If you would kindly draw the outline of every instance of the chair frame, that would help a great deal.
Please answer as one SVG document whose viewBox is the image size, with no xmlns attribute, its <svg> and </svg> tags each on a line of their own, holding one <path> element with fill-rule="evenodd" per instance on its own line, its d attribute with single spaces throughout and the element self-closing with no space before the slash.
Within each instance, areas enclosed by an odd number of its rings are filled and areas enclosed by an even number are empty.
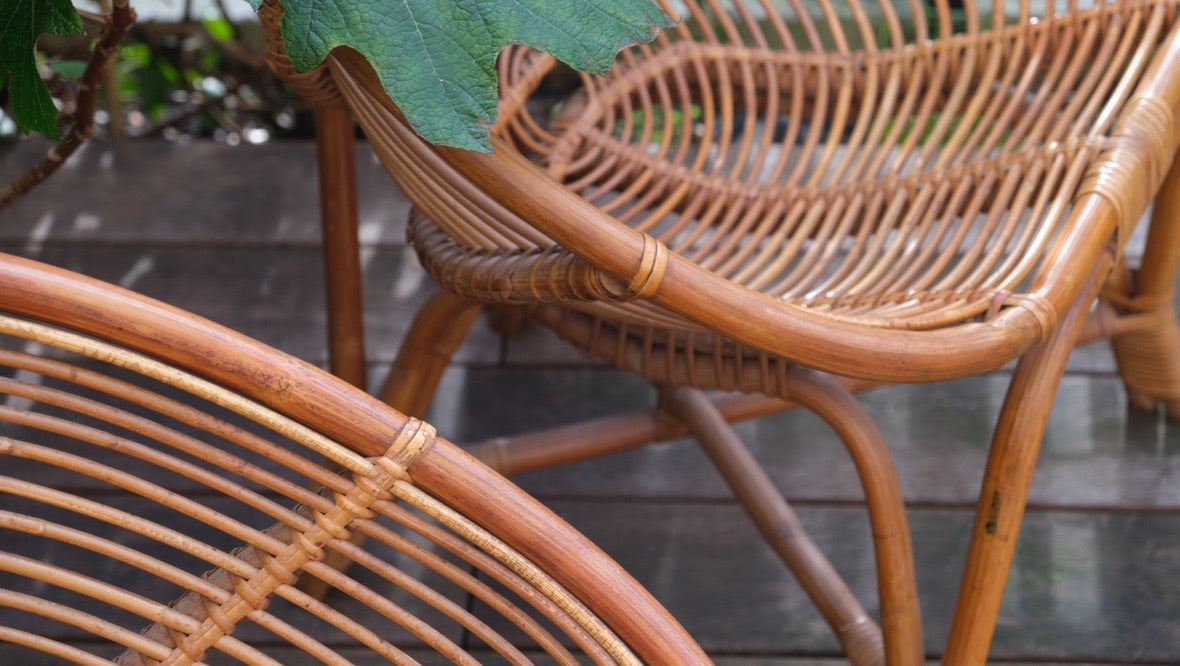
<svg viewBox="0 0 1180 666">
<path fill-rule="evenodd" d="M 0 268 L 0 329 L 111 363 L 198 394 L 231 410 L 246 409 L 243 413 L 322 452 L 333 463 L 364 476 L 373 471 L 396 496 L 428 508 L 437 504 L 439 521 L 451 515 L 470 517 L 481 546 L 495 547 L 496 538 L 520 555 L 505 552 L 506 562 L 548 575 L 612 628 L 639 657 L 651 663 L 708 663 L 702 651 L 650 594 L 596 546 L 518 488 L 442 438 L 430 426 L 402 414 L 325 371 L 200 317 L 107 283 L 26 259 L 2 254 Z M 190 592 L 171 606 L 182 614 L 215 606 L 219 612 L 175 647 L 178 663 L 189 663 L 226 635 L 260 601 L 252 596 L 290 581 L 298 570 L 315 564 L 312 552 L 338 536 L 365 506 L 356 502 L 374 499 L 369 486 L 361 485 L 335 510 L 316 516 L 308 531 L 278 538 L 289 546 L 280 554 L 251 551 L 252 546 L 235 553 L 235 566 L 256 568 L 261 582 L 250 581 L 251 594 L 212 573 L 209 581 L 239 594 L 223 605 L 207 592 Z M 81 654 L 31 635 L 4 630 L 5 638 L 61 654 Z M 22 556 L 0 551 L 0 564 L 23 572 Z M 264 413 L 249 412 L 258 404 L 283 416 L 274 422 Z M 29 528 L 56 539 L 64 535 L 45 525 Z M 23 446 L 5 438 L 0 447 L 7 454 Z M 65 621 L 87 621 L 67 609 L 57 616 Z M 176 633 L 162 624 L 148 632 Z M 71 380 L 87 372 L 65 370 Z M 81 581 L 87 591 L 101 588 Z M 478 537 L 481 529 L 493 537 Z"/>
<path fill-rule="evenodd" d="M 659 414 L 635 414 L 474 447 L 473 451 L 507 474 L 624 449 L 690 432 L 702 440 L 739 495 L 764 483 L 764 475 L 736 444 L 727 443 L 722 424 L 798 404 L 819 385 L 839 404 L 852 391 L 887 382 L 933 382 L 989 371 L 1018 359 L 984 470 L 967 557 L 943 664 L 982 664 L 986 659 L 1049 410 L 1071 349 L 1078 343 L 1111 337 L 1133 407 L 1150 408 L 1162 401 L 1171 417 L 1180 417 L 1180 339 L 1171 302 L 1180 254 L 1180 169 L 1172 164 L 1180 135 L 1180 27 L 1173 23 L 1145 68 L 1112 133 L 1119 140 L 1087 175 L 1068 216 L 1024 302 L 978 322 L 931 330 L 870 328 L 818 314 L 732 283 L 671 252 L 561 187 L 527 187 L 549 178 L 510 144 L 495 135 L 490 155 L 427 145 L 414 136 L 356 53 L 334 52 L 326 67 L 387 166 L 413 202 L 431 206 L 430 215 L 447 215 L 447 201 L 477 202 L 497 214 L 519 220 L 569 253 L 559 258 L 537 256 L 535 267 L 507 276 L 480 294 L 501 290 L 507 303 L 553 274 L 547 298 L 565 289 L 583 298 L 644 299 L 739 343 L 830 374 L 802 390 L 781 389 L 778 395 L 708 398 L 693 392 L 662 388 L 662 412 L 682 418 L 682 426 L 669 426 Z M 412 414 L 423 412 L 447 363 L 481 306 L 469 298 L 440 294 L 425 307 L 405 341 L 382 397 Z M 892 664 L 918 663 L 924 659 L 915 598 L 890 586 L 912 589 L 912 575 L 890 568 L 907 557 L 879 553 L 885 661 Z M 870 504 L 901 504 L 894 471 L 858 461 Z M 1143 263 L 1134 270 L 1125 265 L 1121 250 L 1142 211 L 1155 199 Z M 793 522 L 781 496 L 769 489 L 766 497 L 747 502 L 768 533 Z M 841 637 L 855 663 L 873 663 L 879 654 L 875 638 Z M 654 360 L 607 348 L 600 355 L 635 369 Z M 862 443 L 873 434 L 844 437 L 857 460 L 885 447 Z M 486 289 L 455 275 L 439 276 L 444 285 L 458 292 Z M 859 410 L 852 405 L 828 421 L 856 424 Z M 441 185 L 427 174 L 459 174 Z M 471 259 L 488 264 L 500 256 L 493 252 Z M 350 189 L 351 181 L 341 176 L 330 187 Z M 825 612 L 838 634 L 841 620 Z M 818 598 L 839 597 L 842 592 L 823 592 Z M 908 549 L 908 531 L 899 536 Z"/>
</svg>

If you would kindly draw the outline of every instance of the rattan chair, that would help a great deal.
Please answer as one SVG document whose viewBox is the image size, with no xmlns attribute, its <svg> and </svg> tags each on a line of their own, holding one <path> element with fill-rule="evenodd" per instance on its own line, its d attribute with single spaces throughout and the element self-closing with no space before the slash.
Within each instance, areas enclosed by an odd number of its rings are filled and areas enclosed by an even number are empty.
<svg viewBox="0 0 1180 666">
<path fill-rule="evenodd" d="M 662 388 L 658 412 L 480 446 L 478 454 L 505 473 L 535 468 L 691 432 L 700 440 L 776 549 L 801 579 L 855 663 L 921 664 L 924 653 L 904 506 L 887 448 L 849 391 L 884 382 L 934 382 L 988 371 L 1018 359 L 986 467 L 944 664 L 980 664 L 986 658 L 1045 422 L 1069 352 L 1078 341 L 1110 336 L 1133 405 L 1147 408 L 1163 401 L 1172 417 L 1180 416 L 1180 342 L 1172 306 L 1180 233 L 1174 221 L 1180 176 L 1172 167 L 1180 108 L 1180 40 L 1174 1 L 1134 0 L 1081 6 L 1076 3 L 904 3 L 684 0 L 665 7 L 684 19 L 649 44 L 621 53 L 611 74 L 564 87 L 552 57 L 515 47 L 500 55 L 501 106 L 490 155 L 433 147 L 414 136 L 361 57 L 342 49 L 317 75 L 334 83 L 392 176 L 417 207 L 409 233 L 425 267 L 446 290 L 423 309 L 401 350 L 383 397 L 412 415 L 421 413 L 466 325 L 483 303 L 518 306 L 590 355 L 644 375 Z M 878 562 L 881 630 L 837 578 L 765 475 L 725 424 L 792 404 L 803 404 L 830 422 L 849 448 L 864 485 Z M 1155 208 L 1142 265 L 1132 269 L 1123 258 L 1124 243 L 1154 198 Z M 710 399 L 700 389 L 743 392 Z"/>
<path fill-rule="evenodd" d="M 192 315 L 101 282 L 27 260 L 0 255 L 0 534 L 0 661 L 17 665 L 52 658 L 79 664 L 304 663 L 535 663 L 706 663 L 701 650 L 641 587 L 586 539 L 521 491 L 435 434 L 431 425 L 405 416 L 313 366 Z M 300 590 L 299 577 L 320 579 L 329 590 L 320 600 Z M 323 562 L 330 551 L 351 561 L 347 576 Z"/>
</svg>

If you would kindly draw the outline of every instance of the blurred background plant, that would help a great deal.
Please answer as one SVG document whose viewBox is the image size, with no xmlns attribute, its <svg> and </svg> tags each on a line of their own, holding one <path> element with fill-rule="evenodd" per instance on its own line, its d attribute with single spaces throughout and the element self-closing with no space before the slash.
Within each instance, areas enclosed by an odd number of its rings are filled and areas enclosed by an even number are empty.
<svg viewBox="0 0 1180 666">
<path fill-rule="evenodd" d="M 311 136 L 310 112 L 305 103 L 288 91 L 266 67 L 260 26 L 250 5 L 242 0 L 134 0 L 138 19 L 119 47 L 106 79 L 94 120 L 94 134 L 114 138 L 159 138 L 181 142 L 207 137 L 230 144 L 261 143 L 276 137 Z M 58 108 L 69 113 L 77 98 L 76 84 L 101 26 L 84 19 L 85 33 L 66 35 L 43 34 L 38 41 L 38 65 Z M 7 90 L 0 94 L 0 139 L 14 139 L 23 136 L 7 110 Z M 76 8 L 97 14 L 109 12 L 109 0 L 76 0 Z"/>
</svg>

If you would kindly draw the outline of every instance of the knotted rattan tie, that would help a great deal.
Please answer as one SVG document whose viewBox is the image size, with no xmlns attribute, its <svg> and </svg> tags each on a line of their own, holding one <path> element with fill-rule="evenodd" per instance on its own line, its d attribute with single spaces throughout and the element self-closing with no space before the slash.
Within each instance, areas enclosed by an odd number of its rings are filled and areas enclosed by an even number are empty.
<svg viewBox="0 0 1180 666">
<path fill-rule="evenodd" d="M 1031 314 L 1037 328 L 1036 340 L 1045 340 L 1057 328 L 1058 318 L 1054 309 L 1045 298 L 1035 294 L 1018 294 L 1010 296 L 1004 301 L 1004 305 L 1019 307 Z"/>
<path fill-rule="evenodd" d="M 1125 242 L 1139 219 L 1139 212 L 1145 209 L 1158 188 L 1173 157 L 1176 144 L 1176 130 L 1170 106 L 1156 97 L 1138 96 L 1128 102 L 1126 116 L 1103 143 L 1109 157 L 1093 168 L 1080 188 L 1079 195 L 1094 194 L 1104 197 L 1114 206 L 1118 214 L 1120 242 Z"/>
<path fill-rule="evenodd" d="M 647 298 L 654 294 L 663 280 L 668 261 L 668 251 L 665 245 L 655 238 L 647 234 L 643 234 L 644 246 L 638 269 L 622 293 L 616 296 L 621 300 L 627 300 Z"/>
<path fill-rule="evenodd" d="M 311 525 L 301 531 L 281 521 L 266 531 L 265 535 L 286 545 L 274 553 L 267 552 L 258 545 L 247 545 L 234 554 L 255 568 L 249 577 L 229 574 L 232 595 L 221 604 L 191 592 L 172 605 L 178 609 L 197 601 L 207 616 L 195 631 L 188 634 L 169 628 L 167 634 L 173 644 L 172 653 L 158 663 L 165 665 L 189 665 L 203 660 L 208 649 L 233 633 L 238 623 L 251 613 L 266 608 L 270 598 L 281 585 L 293 585 L 299 573 L 309 562 L 320 560 L 332 540 L 348 538 L 350 525 L 357 519 L 371 518 L 376 515 L 370 508 L 376 501 L 394 498 L 391 490 L 397 483 L 409 481 L 408 467 L 433 445 L 436 436 L 433 426 L 416 419 L 409 419 L 396 435 L 394 441 L 383 456 L 369 459 L 374 463 L 367 471 L 353 473 L 354 482 L 347 492 L 334 494 L 332 508 L 326 511 L 305 510 L 311 516 Z M 220 576 L 229 572 L 218 570 L 208 576 Z M 122 663 L 136 663 L 123 658 Z"/>
</svg>

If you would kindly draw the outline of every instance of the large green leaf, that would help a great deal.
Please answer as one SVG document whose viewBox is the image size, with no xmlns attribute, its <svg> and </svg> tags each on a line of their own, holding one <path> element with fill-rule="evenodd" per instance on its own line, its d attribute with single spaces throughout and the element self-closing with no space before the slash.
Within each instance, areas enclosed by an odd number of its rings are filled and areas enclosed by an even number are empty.
<svg viewBox="0 0 1180 666">
<path fill-rule="evenodd" d="M 56 125 L 56 110 L 49 93 L 37 70 L 34 51 L 37 38 L 43 33 L 65 34 L 82 31 L 81 21 L 69 0 L 2 0 L 3 9 L 0 13 L 0 81 L 8 78 L 12 110 L 16 123 L 24 129 L 37 131 L 55 139 L 60 135 Z"/>
<path fill-rule="evenodd" d="M 419 134 L 433 142 L 477 150 L 490 150 L 486 131 L 494 121 L 497 103 L 495 57 L 508 43 L 522 43 L 548 52 L 575 68 L 597 72 L 605 70 L 621 47 L 651 38 L 657 28 L 671 20 L 649 0 L 284 0 L 281 28 L 289 58 L 303 72 L 321 64 L 331 49 L 349 45 L 370 60 L 383 86 Z M 261 0 L 248 0 L 257 7 Z"/>
</svg>

